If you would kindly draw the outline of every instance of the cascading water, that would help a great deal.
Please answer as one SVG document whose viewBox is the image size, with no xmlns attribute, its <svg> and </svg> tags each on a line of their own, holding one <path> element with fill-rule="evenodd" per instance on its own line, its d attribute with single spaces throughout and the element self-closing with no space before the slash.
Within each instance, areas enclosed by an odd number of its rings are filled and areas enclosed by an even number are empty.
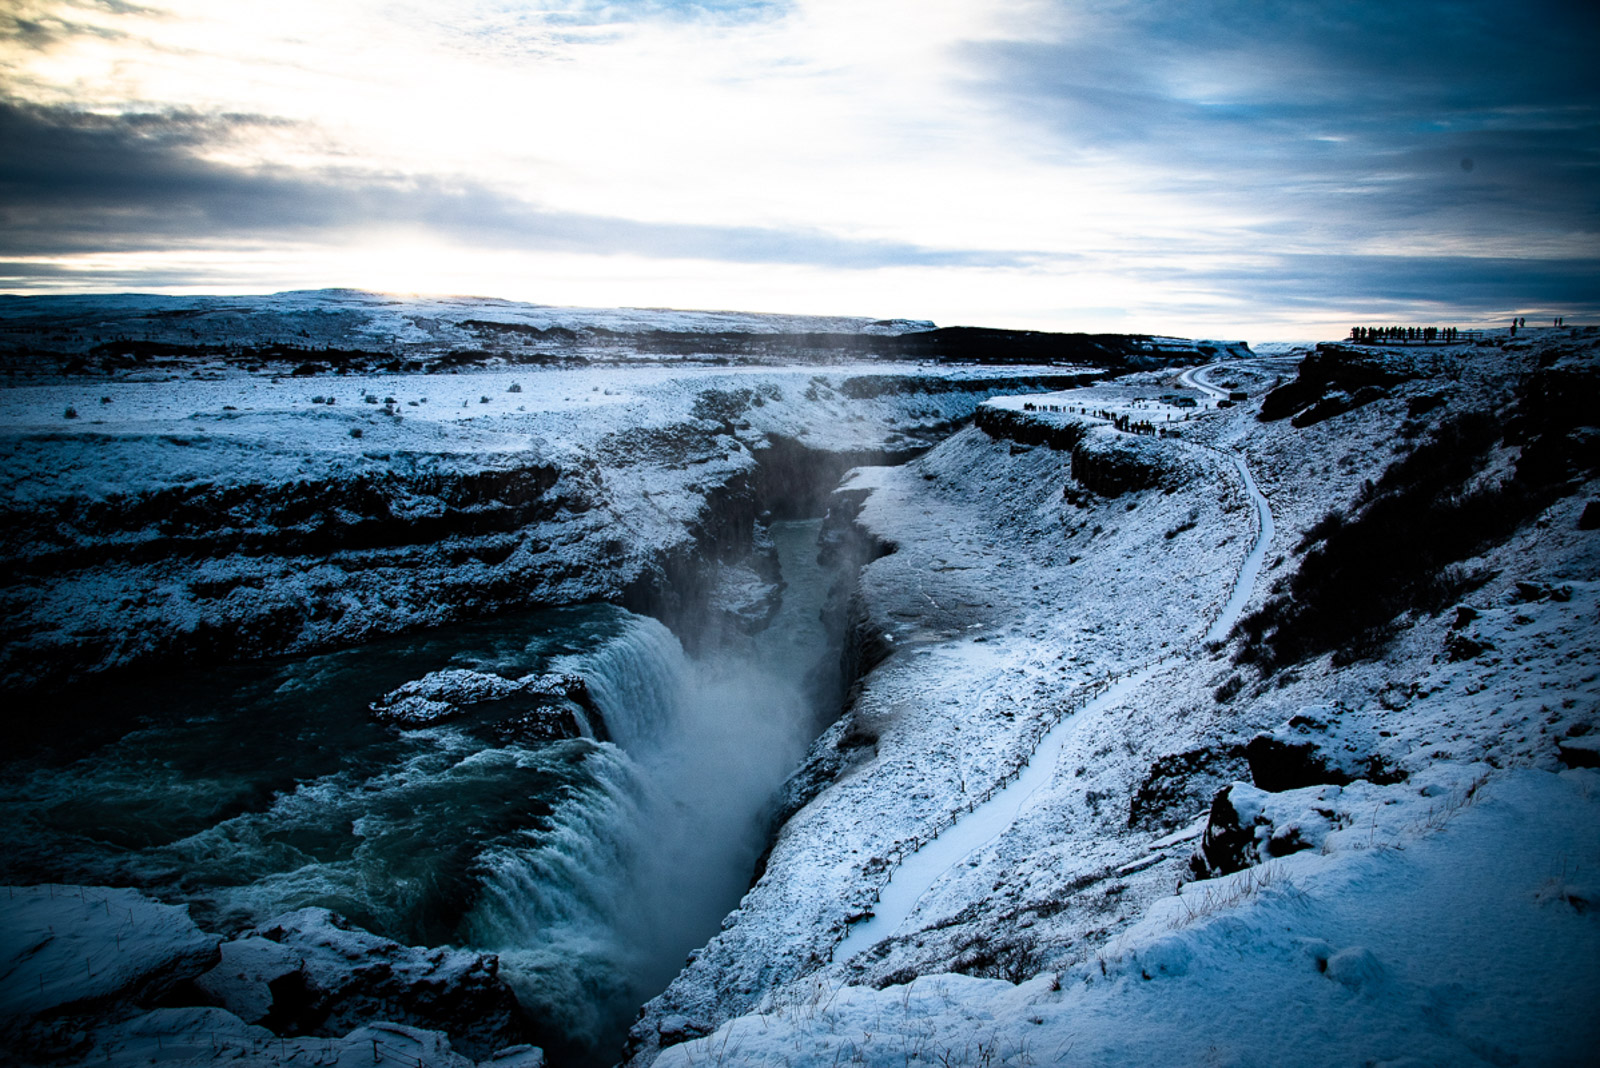
<svg viewBox="0 0 1600 1068">
<path fill-rule="evenodd" d="M 764 841 L 768 803 L 821 725 L 807 673 L 838 658 L 818 618 L 832 574 L 816 565 L 816 520 L 773 525 L 787 589 L 779 616 L 763 634 L 690 660 L 663 625 L 604 604 L 452 628 L 327 655 L 209 671 L 71 694 L 54 730 L 49 724 L 0 766 L 0 878 L 10 882 L 70 881 L 135 886 L 169 901 L 187 901 L 200 922 L 227 933 L 304 905 L 324 905 L 379 933 L 412 944 L 454 944 L 495 951 L 556 1064 L 610 1064 L 637 1007 L 675 975 L 687 951 L 708 939 L 743 892 Z M 528 741 L 495 733 L 492 720 L 517 699 L 470 706 L 459 716 L 413 730 L 385 726 L 368 714 L 367 703 L 428 670 L 463 668 L 508 679 L 554 670 L 583 676 L 611 740 Z"/>
<path fill-rule="evenodd" d="M 787 584 L 783 606 L 770 627 L 748 643 L 730 645 L 691 662 L 670 632 L 653 620 L 639 619 L 599 653 L 561 667 L 582 672 L 615 740 L 590 759 L 597 785 L 557 810 L 555 830 L 530 849 L 511 849 L 493 857 L 493 871 L 464 929 L 471 944 L 500 952 L 505 973 L 536 1018 L 562 1020 L 561 1035 L 546 1039 L 571 1062 L 610 1063 L 637 1006 L 665 985 L 681 967 L 685 953 L 708 939 L 745 890 L 764 841 L 768 804 L 820 726 L 809 677 L 822 664 L 838 662 L 820 615 L 833 572 L 815 564 L 818 521 L 776 523 L 773 532 Z"/>
</svg>

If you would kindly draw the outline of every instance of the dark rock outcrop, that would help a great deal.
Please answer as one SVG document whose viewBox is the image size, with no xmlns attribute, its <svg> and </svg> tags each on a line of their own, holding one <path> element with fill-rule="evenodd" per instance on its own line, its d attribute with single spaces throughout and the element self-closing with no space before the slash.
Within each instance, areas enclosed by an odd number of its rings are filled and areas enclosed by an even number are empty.
<svg viewBox="0 0 1600 1068">
<path fill-rule="evenodd" d="M 1570 737 L 1559 740 L 1557 744 L 1559 758 L 1568 768 L 1593 768 L 1600 767 L 1600 735 L 1590 734 L 1585 736 Z"/>
<path fill-rule="evenodd" d="M 1242 783 L 1233 783 L 1216 794 L 1212 803 L 1206 829 L 1200 844 L 1190 861 L 1190 871 L 1193 879 L 1208 879 L 1242 870 L 1260 862 L 1264 846 L 1270 835 L 1271 825 L 1262 818 L 1266 792 Z"/>
<path fill-rule="evenodd" d="M 1173 483 L 1179 475 L 1168 448 L 1155 438 L 1120 433 L 1103 427 L 1085 435 L 1072 450 L 1072 479 L 1086 489 L 1105 497 L 1115 497 L 1127 492 L 1156 488 Z"/>
<path fill-rule="evenodd" d="M 197 980 L 197 986 L 213 1001 L 251 1023 L 259 1023 L 280 1034 L 337 1036 L 376 1019 L 447 1032 L 453 1045 L 478 1059 L 528 1037 L 512 989 L 498 976 L 499 962 L 496 955 L 447 948 L 425 949 L 407 947 L 359 929 L 326 909 L 306 908 L 283 916 L 223 945 L 221 964 Z"/>
<path fill-rule="evenodd" d="M 1238 744 L 1215 744 L 1161 756 L 1154 762 L 1131 800 L 1127 826 L 1131 829 L 1154 830 L 1172 830 L 1191 819 L 1207 798 L 1213 797 L 1221 786 L 1240 777 L 1247 770 L 1244 747 Z"/>
<path fill-rule="evenodd" d="M 1315 706 L 1303 710 L 1282 727 L 1255 735 L 1244 747 L 1254 785 L 1273 793 L 1322 784 L 1344 785 L 1361 778 L 1380 784 L 1402 781 L 1405 775 L 1356 739 L 1353 732 L 1343 729 L 1339 721 L 1340 709 L 1327 706 Z"/>
<path fill-rule="evenodd" d="M 1426 375 L 1432 370 L 1434 361 L 1427 356 L 1384 349 L 1356 347 L 1335 343 L 1322 343 L 1300 365 L 1297 378 L 1273 390 L 1264 399 L 1257 417 L 1264 422 L 1295 416 L 1294 426 L 1308 426 L 1386 396 L 1388 387 Z"/>
<path fill-rule="evenodd" d="M 1045 445 L 1057 451 L 1070 451 L 1082 441 L 1093 425 L 1086 421 L 1068 418 L 1054 419 L 1039 419 L 1024 412 L 983 404 L 975 413 L 975 425 L 993 439 L 1013 441 L 1023 445 Z"/>
</svg>

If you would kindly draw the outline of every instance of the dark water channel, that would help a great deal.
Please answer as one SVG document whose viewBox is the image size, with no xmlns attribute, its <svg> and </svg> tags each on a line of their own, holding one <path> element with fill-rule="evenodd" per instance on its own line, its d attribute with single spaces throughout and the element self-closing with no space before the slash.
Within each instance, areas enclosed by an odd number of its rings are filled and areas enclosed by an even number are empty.
<svg viewBox="0 0 1600 1068">
<path fill-rule="evenodd" d="M 70 882 L 137 887 L 163 900 L 188 903 L 201 926 L 227 933 L 308 904 L 329 907 L 374 932 L 414 945 L 454 945 L 493 950 L 557 1064 L 611 1064 L 639 1003 L 658 992 L 740 898 L 763 844 L 770 799 L 832 710 L 817 707 L 816 670 L 838 662 L 837 638 L 819 620 L 833 572 L 816 564 L 817 521 L 787 521 L 772 528 L 786 584 L 784 605 L 767 631 L 691 660 L 658 622 L 606 605 L 546 611 L 443 629 L 319 656 L 169 674 L 67 694 L 0 767 L 0 878 L 9 883 Z M 492 728 L 507 712 L 504 701 L 469 706 L 462 714 L 416 729 L 399 729 L 374 719 L 368 703 L 409 681 L 446 667 L 511 678 L 558 670 L 583 676 L 612 740 L 510 741 Z"/>
</svg>

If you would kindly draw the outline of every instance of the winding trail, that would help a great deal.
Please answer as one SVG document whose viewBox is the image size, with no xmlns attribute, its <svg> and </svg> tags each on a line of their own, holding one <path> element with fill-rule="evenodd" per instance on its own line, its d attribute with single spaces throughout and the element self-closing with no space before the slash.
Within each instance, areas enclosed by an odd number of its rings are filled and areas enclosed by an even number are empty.
<svg viewBox="0 0 1600 1068">
<path fill-rule="evenodd" d="M 1034 795 L 1050 783 L 1061 752 L 1085 714 L 1111 708 L 1157 673 L 1178 663 L 1183 657 L 1169 654 L 1115 680 L 1099 694 L 1046 732 L 1018 776 L 947 829 L 904 858 L 880 888 L 872 915 L 852 925 L 833 951 L 831 960 L 843 962 L 897 932 L 936 883 L 966 859 L 1004 834 L 1027 808 Z M 1228 599 L 1204 637 L 1207 642 L 1223 640 L 1242 614 L 1275 531 L 1270 507 L 1242 456 L 1230 450 L 1212 449 L 1233 462 L 1255 511 L 1257 534 L 1240 567 Z M 1205 381 L 1204 374 L 1212 366 L 1191 368 L 1178 376 L 1181 384 L 1220 399 L 1228 398 L 1228 392 Z"/>
</svg>

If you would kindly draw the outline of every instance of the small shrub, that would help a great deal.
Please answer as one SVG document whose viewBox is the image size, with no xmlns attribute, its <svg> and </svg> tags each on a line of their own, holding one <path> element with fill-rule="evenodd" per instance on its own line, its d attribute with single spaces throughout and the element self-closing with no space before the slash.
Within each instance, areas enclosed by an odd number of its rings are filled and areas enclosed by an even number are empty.
<svg viewBox="0 0 1600 1068">
<path fill-rule="evenodd" d="M 355 427 L 349 430 L 349 436 L 353 438 L 358 439 L 363 437 L 363 428 Z"/>
<path fill-rule="evenodd" d="M 64 413 L 64 418 L 69 419 L 75 419 L 79 417 L 75 407 L 68 405 Z"/>
</svg>

